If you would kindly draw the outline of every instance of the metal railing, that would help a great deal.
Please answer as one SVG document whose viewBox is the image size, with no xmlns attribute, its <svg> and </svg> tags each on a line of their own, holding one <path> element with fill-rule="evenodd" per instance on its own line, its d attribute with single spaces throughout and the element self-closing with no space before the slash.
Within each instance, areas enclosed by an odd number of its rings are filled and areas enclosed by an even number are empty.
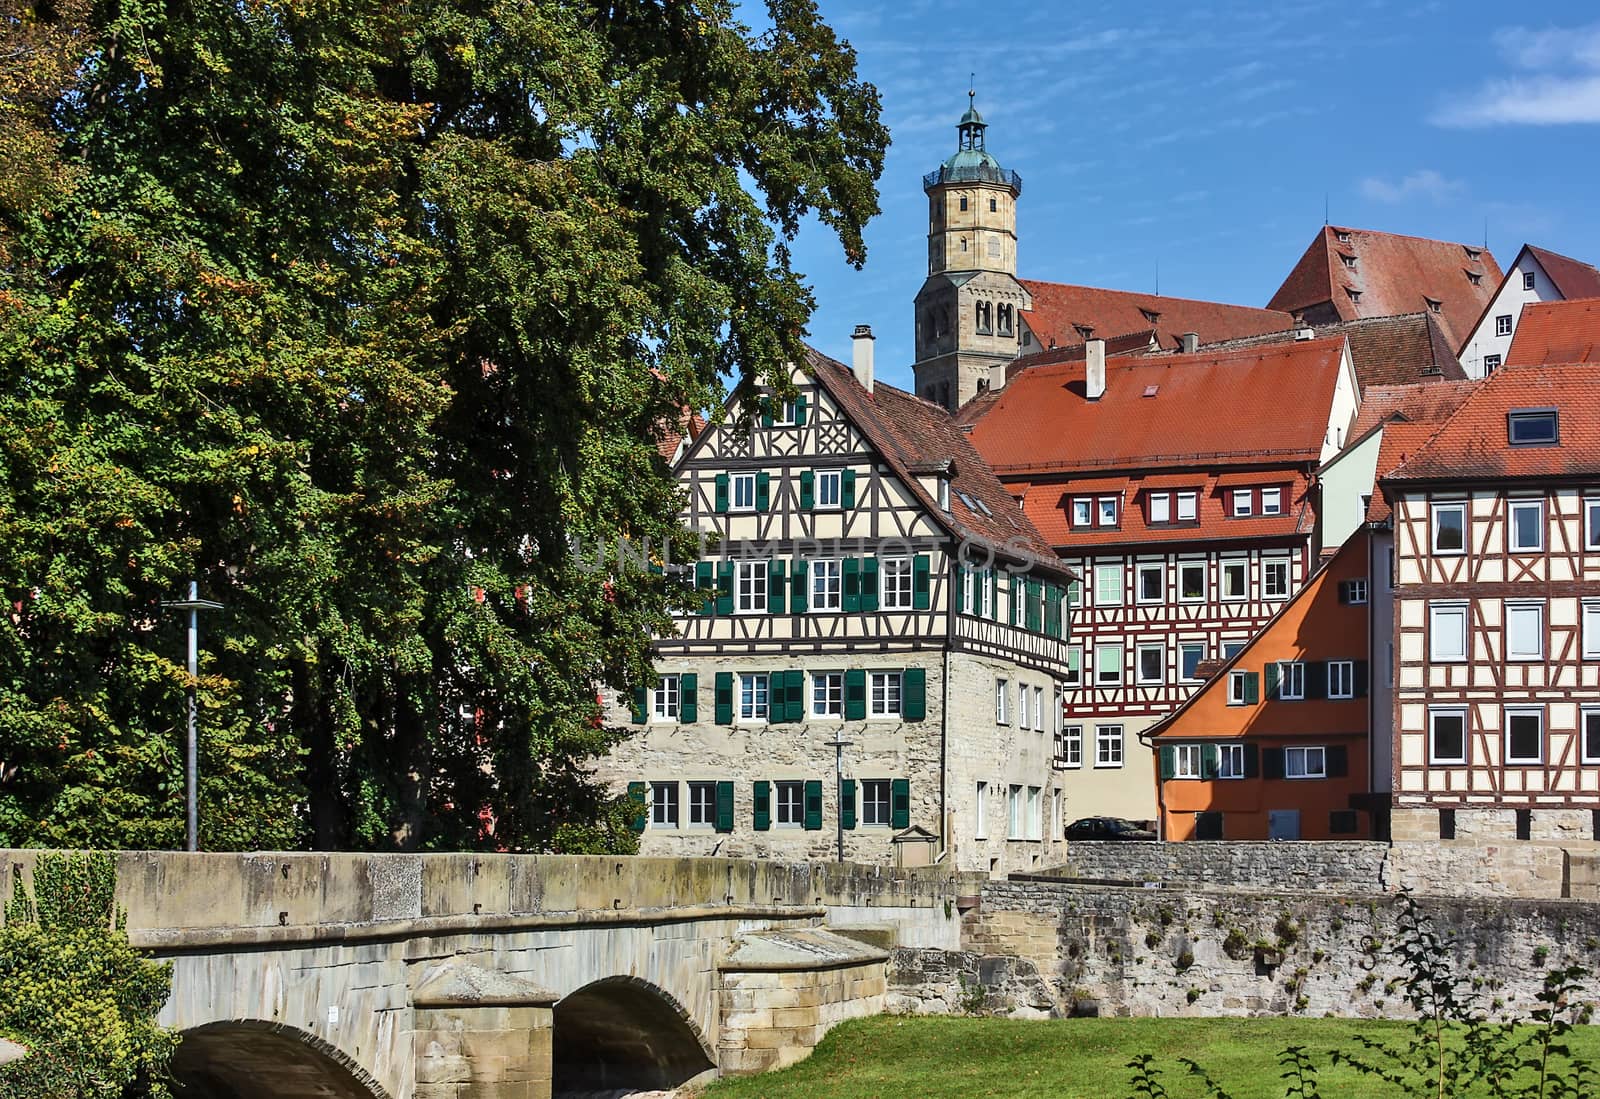
<svg viewBox="0 0 1600 1099">
<path fill-rule="evenodd" d="M 996 183 L 1007 186 L 1020 194 L 1022 187 L 1022 180 L 1019 174 L 1011 170 L 983 165 L 952 168 L 945 166 L 924 175 L 923 180 L 924 189 L 927 190 L 944 183 L 975 182 L 985 182 Z"/>
</svg>

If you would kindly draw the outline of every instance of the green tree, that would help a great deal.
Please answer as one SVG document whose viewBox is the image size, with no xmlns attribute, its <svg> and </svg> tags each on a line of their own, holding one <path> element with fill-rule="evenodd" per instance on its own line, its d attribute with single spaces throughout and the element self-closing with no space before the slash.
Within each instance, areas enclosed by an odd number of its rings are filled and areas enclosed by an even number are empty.
<svg viewBox="0 0 1600 1099">
<path fill-rule="evenodd" d="M 13 871 L 13 891 L 0 932 L 0 1032 L 14 1037 L 30 1048 L 29 1057 L 0 1069 L 0 1099 L 73 1099 L 77 1097 L 167 1097 L 167 1067 L 178 1040 L 176 1034 L 158 1026 L 154 1019 L 170 993 L 170 967 L 147 960 L 128 944 L 124 915 L 114 906 L 115 865 L 113 856 L 101 852 L 60 854 L 46 852 L 37 857 L 30 896 L 19 869 Z"/>
<path fill-rule="evenodd" d="M 83 61 L 48 111 L 60 182 L 6 214 L 16 226 L 0 278 L 0 587 L 14 613 L 0 643 L 0 843 L 173 846 L 181 835 L 182 634 L 157 606 L 193 577 L 228 609 L 205 620 L 202 835 L 207 846 L 627 848 L 626 810 L 593 785 L 588 763 L 626 731 L 602 727 L 597 689 L 649 681 L 648 644 L 684 593 L 669 573 L 591 563 L 621 536 L 680 562 L 694 553 L 656 437 L 685 408 L 718 407 L 726 383 L 747 388 L 795 357 L 813 302 L 786 244 L 810 217 L 832 230 L 858 265 L 886 141 L 875 92 L 809 0 L 770 0 L 760 32 L 738 24 L 727 2 L 567 1 L 382 5 L 271 0 L 219 6 L 108 0 L 85 16 Z"/>
</svg>

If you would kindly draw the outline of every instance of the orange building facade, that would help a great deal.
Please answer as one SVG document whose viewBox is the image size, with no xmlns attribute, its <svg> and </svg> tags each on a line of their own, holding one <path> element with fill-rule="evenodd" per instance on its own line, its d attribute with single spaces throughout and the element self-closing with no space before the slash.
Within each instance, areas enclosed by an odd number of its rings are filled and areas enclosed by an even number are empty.
<svg viewBox="0 0 1600 1099">
<path fill-rule="evenodd" d="M 1178 710 L 1152 727 L 1143 737 L 1154 749 L 1161 834 L 1167 840 L 1357 839 L 1374 834 L 1365 796 L 1369 790 L 1369 602 L 1373 594 L 1369 565 L 1368 531 L 1359 529 L 1241 651 L 1223 663 Z"/>
</svg>

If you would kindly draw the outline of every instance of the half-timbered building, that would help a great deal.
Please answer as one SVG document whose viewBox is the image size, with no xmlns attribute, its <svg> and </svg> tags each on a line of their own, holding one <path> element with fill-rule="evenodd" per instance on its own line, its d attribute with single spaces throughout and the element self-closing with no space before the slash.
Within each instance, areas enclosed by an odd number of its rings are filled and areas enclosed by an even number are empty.
<svg viewBox="0 0 1600 1099">
<path fill-rule="evenodd" d="M 656 685 L 618 701 L 612 717 L 638 730 L 605 760 L 603 776 L 638 798 L 642 851 L 648 854 L 718 854 L 888 862 L 936 855 L 963 869 L 1001 872 L 1047 865 L 1061 857 L 1063 783 L 1052 765 L 1069 665 L 1065 599 L 1071 575 L 944 410 L 873 378 L 870 331 L 858 330 L 853 370 L 817 353 L 792 373 L 792 394 L 763 389 L 753 410 L 733 400 L 720 420 L 701 431 L 677 463 L 688 526 L 705 533 L 710 550 L 686 572 L 701 596 L 699 607 L 655 646 Z"/>
<path fill-rule="evenodd" d="M 1356 412 L 1357 388 L 1346 339 L 1311 339 L 1223 353 L 1106 357 L 1103 341 L 1090 341 L 1083 356 L 1044 353 L 995 374 L 993 386 L 959 413 L 977 449 L 1082 584 L 1073 589 L 1067 707 L 1058 759 L 1073 814 L 1153 819 L 1157 812 L 1147 756 L 1136 736 L 1187 698 L 1204 681 L 1206 664 L 1230 657 L 1298 590 L 1317 563 L 1311 473 L 1342 447 Z"/>
<path fill-rule="evenodd" d="M 1600 806 L 1600 377 L 1591 365 L 1509 367 L 1491 374 L 1446 422 L 1379 483 L 1393 515 L 1395 562 L 1395 649 L 1398 668 L 1394 716 L 1392 829 L 1395 838 L 1524 839 L 1593 837 Z"/>
</svg>

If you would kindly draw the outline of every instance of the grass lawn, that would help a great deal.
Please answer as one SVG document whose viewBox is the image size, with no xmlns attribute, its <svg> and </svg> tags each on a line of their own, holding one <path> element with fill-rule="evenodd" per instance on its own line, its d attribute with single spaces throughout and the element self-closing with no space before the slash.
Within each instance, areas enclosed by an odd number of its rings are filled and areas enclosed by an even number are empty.
<svg viewBox="0 0 1600 1099">
<path fill-rule="evenodd" d="M 1284 1093 L 1275 1054 L 1295 1044 L 1315 1052 L 1322 1095 L 1342 1099 L 1379 1099 L 1396 1093 L 1386 1085 L 1346 1068 L 1324 1068 L 1329 1049 L 1356 1050 L 1356 1034 L 1402 1044 L 1407 1036 L 1405 1023 L 1315 1019 L 1080 1019 L 1041 1021 L 939 1017 L 882 1016 L 845 1023 L 831 1031 L 809 1060 L 777 1073 L 720 1081 L 706 1091 L 706 1099 L 866 1099 L 1012 1097 L 1049 1097 L 1053 1099 L 1127 1099 L 1131 1093 L 1126 1063 L 1139 1052 L 1154 1053 L 1166 1071 L 1162 1081 L 1173 1099 L 1202 1096 L 1196 1080 L 1185 1078 L 1175 1058 L 1195 1058 L 1236 1099 L 1279 1099 Z M 1583 1027 L 1570 1036 L 1574 1054 L 1591 1062 L 1600 1060 L 1600 1027 Z"/>
</svg>

